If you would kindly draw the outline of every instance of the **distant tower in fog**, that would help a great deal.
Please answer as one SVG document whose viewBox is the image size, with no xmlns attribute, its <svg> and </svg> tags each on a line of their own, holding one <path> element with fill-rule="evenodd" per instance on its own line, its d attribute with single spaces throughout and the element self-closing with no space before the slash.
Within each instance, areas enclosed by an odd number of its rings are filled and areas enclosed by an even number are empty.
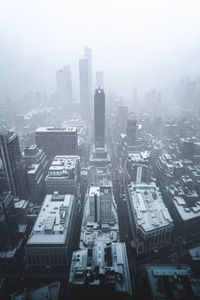
<svg viewBox="0 0 200 300">
<path fill-rule="evenodd" d="M 136 144 L 137 132 L 137 123 L 136 116 L 134 114 L 130 114 L 127 120 L 127 145 L 130 146 L 134 146 Z"/>
<path fill-rule="evenodd" d="M 103 72 L 101 71 L 97 71 L 96 74 L 96 86 L 99 87 L 103 87 Z"/>
<path fill-rule="evenodd" d="M 97 148 L 101 148 L 105 147 L 105 94 L 103 88 L 99 87 L 95 90 L 94 101 L 94 127 L 95 143 L 95 147 Z"/>
<path fill-rule="evenodd" d="M 79 73 L 80 91 L 80 105 L 81 115 L 83 119 L 89 119 L 90 117 L 90 97 L 89 78 L 89 63 L 88 58 L 84 57 L 79 59 Z"/>
<path fill-rule="evenodd" d="M 137 100 L 138 96 L 138 91 L 136 87 L 134 87 L 133 90 L 133 101 L 135 102 Z"/>
<path fill-rule="evenodd" d="M 65 107 L 67 106 L 68 109 L 70 109 L 72 104 L 73 104 L 72 89 L 71 69 L 70 67 L 71 66 L 64 66 L 63 68 L 56 72 L 57 89 L 59 98 L 60 104 Z"/>
</svg>

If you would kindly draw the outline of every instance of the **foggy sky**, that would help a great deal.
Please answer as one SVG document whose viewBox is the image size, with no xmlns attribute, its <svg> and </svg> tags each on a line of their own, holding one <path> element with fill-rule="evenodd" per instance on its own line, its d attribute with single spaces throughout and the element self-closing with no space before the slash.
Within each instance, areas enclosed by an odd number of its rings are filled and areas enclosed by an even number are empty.
<svg viewBox="0 0 200 300">
<path fill-rule="evenodd" d="M 181 1 L 177 0 L 125 0 L 121 1 L 113 0 L 25 0 L 0 0 L 0 100 L 7 95 L 11 95 L 12 99 L 20 97 L 29 90 L 38 90 L 42 92 L 52 93 L 56 88 L 55 72 L 64 65 L 71 65 L 72 69 L 73 91 L 75 98 L 79 99 L 78 70 L 78 58 L 83 55 L 83 49 L 86 44 L 93 52 L 93 74 L 97 70 L 102 70 L 104 74 L 105 87 L 108 92 L 113 90 L 122 95 L 127 97 L 131 96 L 133 86 L 137 86 L 141 92 L 151 88 L 157 88 L 164 92 L 178 83 L 179 76 L 195 76 L 200 74 L 200 0 Z"/>
</svg>

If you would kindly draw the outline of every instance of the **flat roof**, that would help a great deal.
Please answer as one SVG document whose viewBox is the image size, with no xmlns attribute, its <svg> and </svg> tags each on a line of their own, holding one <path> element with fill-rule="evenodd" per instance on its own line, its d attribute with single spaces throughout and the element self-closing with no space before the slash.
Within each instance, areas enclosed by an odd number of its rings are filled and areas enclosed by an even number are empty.
<svg viewBox="0 0 200 300">
<path fill-rule="evenodd" d="M 173 197 L 172 201 L 180 217 L 183 221 L 185 221 L 199 217 L 200 217 L 200 201 L 197 201 L 196 204 L 190 207 L 187 204 L 183 197 L 179 196 L 174 196 L 174 199 Z"/>
<path fill-rule="evenodd" d="M 27 245 L 42 244 L 64 244 L 67 236 L 68 230 L 69 221 L 73 213 L 72 209 L 73 205 L 73 201 L 75 201 L 74 196 L 69 194 L 64 195 L 60 195 L 56 193 L 52 194 L 54 195 L 50 194 L 46 195 L 40 211 L 31 233 L 28 239 Z"/>
<path fill-rule="evenodd" d="M 144 232 L 148 232 L 160 229 L 169 226 L 173 225 L 173 221 L 164 203 L 160 193 L 154 182 L 148 184 L 144 183 L 140 184 L 134 184 L 133 182 L 129 188 L 131 205 L 134 215 L 137 226 L 143 230 Z"/>
<path fill-rule="evenodd" d="M 55 156 L 54 160 L 52 162 L 48 172 L 47 179 L 57 177 L 61 178 L 59 177 L 67 178 L 69 174 L 69 172 L 74 170 L 76 168 L 77 162 L 78 160 L 79 162 L 80 158 L 79 156 L 66 155 L 62 155 L 64 156 Z M 76 175 L 75 173 L 74 175 Z"/>
<path fill-rule="evenodd" d="M 103 285 L 101 278 L 103 274 L 105 284 L 114 284 L 116 292 L 123 292 L 132 295 L 130 276 L 125 243 L 112 243 L 109 245 L 102 241 L 103 242 L 98 242 L 90 249 L 86 249 L 80 250 L 73 252 L 69 281 L 71 284 L 78 285 L 82 285 L 87 284 L 99 286 L 99 285 Z M 96 271 L 94 267 L 98 266 L 98 271 Z M 95 271 L 95 276 L 93 275 L 94 269 Z"/>
<path fill-rule="evenodd" d="M 35 132 L 37 133 L 40 132 L 76 132 L 77 130 L 77 128 L 75 127 L 67 127 L 63 128 L 55 127 L 38 127 Z"/>
</svg>

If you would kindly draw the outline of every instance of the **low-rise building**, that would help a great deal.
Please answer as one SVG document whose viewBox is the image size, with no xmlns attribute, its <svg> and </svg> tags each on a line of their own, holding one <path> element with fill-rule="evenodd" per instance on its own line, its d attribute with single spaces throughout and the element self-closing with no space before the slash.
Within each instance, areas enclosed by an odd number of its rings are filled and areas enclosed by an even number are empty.
<svg viewBox="0 0 200 300">
<path fill-rule="evenodd" d="M 73 252 L 69 281 L 69 282 L 74 289 L 78 300 L 81 294 L 82 299 L 91 299 L 95 296 L 99 298 L 99 294 L 105 297 L 112 296 L 116 299 L 126 299 L 126 296 L 131 296 L 132 294 L 131 283 L 125 243 L 115 243 L 107 244 L 104 242 L 97 242 L 92 248 L 88 249 L 88 248 L 80 250 Z M 79 291 L 82 290 L 82 293 Z"/>
<path fill-rule="evenodd" d="M 27 265 L 30 267 L 34 267 L 55 266 L 60 267 L 69 264 L 71 247 L 71 243 L 73 234 L 74 226 L 74 219 L 75 215 L 76 205 L 75 197 L 72 195 L 60 195 L 57 193 L 46 195 L 39 214 L 36 221 L 31 233 L 28 239 L 25 249 L 25 254 Z"/>
<path fill-rule="evenodd" d="M 146 253 L 159 248 L 166 246 L 170 244 L 173 228 L 173 221 L 164 203 L 161 195 L 157 187 L 154 182 L 148 184 L 146 183 L 137 184 L 131 183 L 128 189 L 128 208 L 131 227 L 135 242 L 136 242 L 136 251 L 138 254 L 142 253 Z"/>
<path fill-rule="evenodd" d="M 146 270 L 148 278 L 150 290 L 151 300 L 161 299 L 165 300 L 172 299 L 176 300 L 183 299 L 200 299 L 200 284 L 198 279 L 194 277 L 193 273 L 188 265 L 147 265 Z"/>
</svg>

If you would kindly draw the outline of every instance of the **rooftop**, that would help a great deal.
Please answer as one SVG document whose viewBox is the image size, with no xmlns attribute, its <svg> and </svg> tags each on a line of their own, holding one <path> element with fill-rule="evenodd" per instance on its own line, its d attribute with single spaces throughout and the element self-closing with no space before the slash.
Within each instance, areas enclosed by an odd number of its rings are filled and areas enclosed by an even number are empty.
<svg viewBox="0 0 200 300">
<path fill-rule="evenodd" d="M 48 299 L 49 300 L 57 300 L 58 298 L 60 287 L 60 282 L 56 282 L 30 291 L 25 290 L 24 292 L 20 293 L 15 293 L 13 294 L 11 299 L 14 300 L 27 300 L 25 299 L 34 300 L 44 300 Z"/>
<path fill-rule="evenodd" d="M 142 231 L 147 232 L 153 231 L 162 228 L 173 225 L 172 219 L 164 203 L 161 195 L 158 188 L 156 187 L 155 183 L 145 184 L 147 183 L 137 184 L 132 183 L 129 189 L 130 195 L 131 204 L 136 222 L 137 225 Z"/>
<path fill-rule="evenodd" d="M 174 196 L 172 200 L 174 205 L 182 220 L 185 221 L 199 217 L 200 217 L 200 201 L 198 201 L 194 204 L 190 206 L 189 207 L 183 196 L 176 195 L 178 196 Z"/>
<path fill-rule="evenodd" d="M 37 244 L 64 244 L 65 242 L 68 230 L 69 221 L 73 212 L 72 209 L 74 199 L 74 195 L 59 195 L 57 192 L 52 195 L 50 194 L 46 195 L 39 214 L 36 221 L 27 243 L 28 245 Z"/>
<path fill-rule="evenodd" d="M 82 285 L 87 284 L 91 285 L 102 286 L 108 284 L 114 284 L 116 292 L 123 292 L 132 295 L 130 277 L 128 264 L 126 252 L 126 247 L 124 243 L 113 243 L 108 245 L 104 242 L 99 242 L 91 249 L 86 249 L 73 252 L 70 274 L 69 283 L 76 285 Z"/>
<path fill-rule="evenodd" d="M 66 155 L 64 156 L 55 156 L 54 160 L 53 160 L 48 172 L 47 179 L 57 177 L 61 177 L 69 179 L 73 179 L 76 174 L 75 173 L 75 169 L 80 158 L 78 157 L 80 156 L 72 156 Z"/>
<path fill-rule="evenodd" d="M 190 267 L 186 265 L 147 265 L 146 268 L 151 290 L 153 300 L 154 299 L 161 299 L 165 300 L 170 299 L 199 299 L 200 295 L 200 285 L 198 280 L 192 276 L 192 273 Z"/>
<path fill-rule="evenodd" d="M 67 127 L 63 128 L 53 127 L 38 127 L 35 132 L 37 133 L 40 132 L 74 132 L 74 134 L 77 130 L 77 128 L 75 127 Z"/>
</svg>

